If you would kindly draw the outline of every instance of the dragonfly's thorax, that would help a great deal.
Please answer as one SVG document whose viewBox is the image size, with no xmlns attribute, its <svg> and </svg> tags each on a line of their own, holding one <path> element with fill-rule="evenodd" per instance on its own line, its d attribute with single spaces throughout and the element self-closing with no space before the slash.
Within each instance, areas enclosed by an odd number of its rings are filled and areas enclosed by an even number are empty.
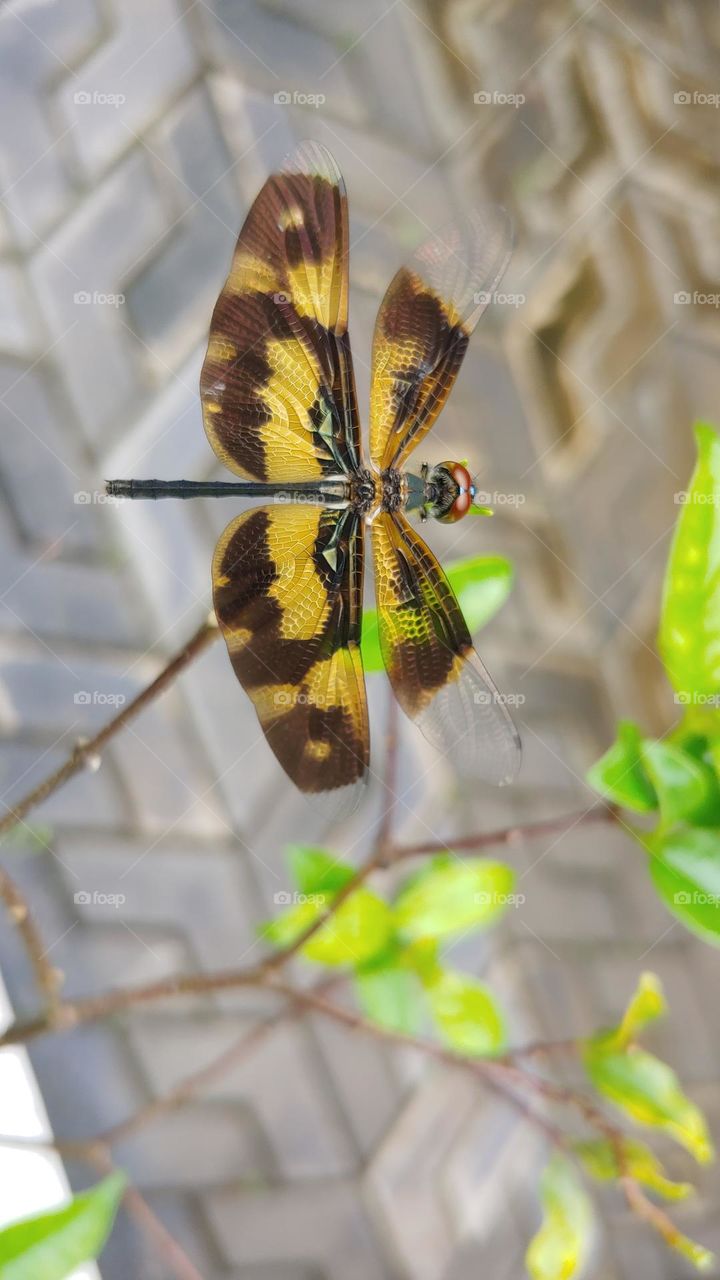
<svg viewBox="0 0 720 1280">
<path fill-rule="evenodd" d="M 351 501 L 361 514 L 368 515 L 377 510 L 394 512 L 406 504 L 408 494 L 406 477 L 398 469 L 390 468 L 380 473 L 366 469 L 358 472 L 353 478 L 351 486 Z"/>
<path fill-rule="evenodd" d="M 407 479 L 402 472 L 394 468 L 388 468 L 382 472 L 379 478 L 380 495 L 379 495 L 383 510 L 390 512 L 394 512 L 405 506 L 407 499 Z"/>
</svg>

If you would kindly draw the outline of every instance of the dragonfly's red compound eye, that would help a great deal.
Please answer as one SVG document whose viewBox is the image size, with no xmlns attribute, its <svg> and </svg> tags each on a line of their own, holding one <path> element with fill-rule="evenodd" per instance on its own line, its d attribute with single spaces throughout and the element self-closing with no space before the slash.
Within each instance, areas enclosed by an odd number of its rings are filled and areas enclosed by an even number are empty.
<svg viewBox="0 0 720 1280">
<path fill-rule="evenodd" d="M 462 518 L 469 511 L 475 491 L 469 471 L 462 463 L 454 462 L 445 462 L 441 464 L 441 468 L 451 480 L 457 491 L 449 507 L 435 517 L 444 522 L 454 522 Z"/>
</svg>

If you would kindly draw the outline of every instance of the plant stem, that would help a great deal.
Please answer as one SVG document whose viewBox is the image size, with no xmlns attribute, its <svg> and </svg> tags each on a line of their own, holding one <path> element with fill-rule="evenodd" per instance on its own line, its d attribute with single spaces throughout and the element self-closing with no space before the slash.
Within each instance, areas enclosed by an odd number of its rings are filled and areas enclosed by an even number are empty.
<svg viewBox="0 0 720 1280">
<path fill-rule="evenodd" d="M 78 773 L 94 758 L 100 757 L 108 742 L 166 689 L 176 678 L 219 634 L 213 614 L 196 632 L 185 646 L 170 660 L 154 680 L 122 709 L 91 739 L 78 742 L 64 763 L 16 803 L 0 818 L 0 837 L 8 833 L 33 809 L 40 805 Z"/>
</svg>

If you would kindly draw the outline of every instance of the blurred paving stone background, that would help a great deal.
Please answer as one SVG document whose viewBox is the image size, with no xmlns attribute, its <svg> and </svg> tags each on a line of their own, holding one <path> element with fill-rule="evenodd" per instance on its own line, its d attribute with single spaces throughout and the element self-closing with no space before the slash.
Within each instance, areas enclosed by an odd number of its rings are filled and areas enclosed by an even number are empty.
<svg viewBox="0 0 720 1280">
<path fill-rule="evenodd" d="M 494 521 L 427 530 L 439 554 L 504 551 L 517 563 L 517 587 L 480 646 L 502 688 L 526 698 L 519 712 L 527 759 L 513 791 L 462 793 L 412 728 L 404 726 L 399 833 L 423 839 L 579 810 L 591 802 L 583 771 L 608 743 L 618 711 L 662 732 L 674 710 L 652 650 L 664 557 L 692 460 L 691 419 L 719 415 L 718 309 L 697 299 L 718 289 L 720 116 L 707 97 L 720 89 L 720 9 L 708 0 L 447 1 L 251 0 L 25 0 L 0 10 L 0 485 L 0 784 L 5 802 L 24 791 L 113 710 L 107 701 L 139 690 L 208 613 L 213 539 L 233 514 L 227 503 L 107 505 L 97 499 L 106 475 L 202 478 L 218 473 L 201 427 L 196 385 L 209 315 L 249 200 L 298 137 L 315 136 L 332 148 L 348 181 L 351 215 L 351 324 L 361 400 L 366 403 L 372 321 L 383 290 L 408 247 L 482 196 L 512 210 L 518 242 L 501 300 L 479 326 L 457 387 L 423 456 L 469 456 L 498 511 Z M 285 1021 L 233 1072 L 183 1110 L 127 1140 L 117 1155 L 208 1280 L 501 1280 L 522 1276 L 522 1251 L 537 1221 L 536 1174 L 545 1152 L 538 1134 L 494 1098 L 328 1025 Z M 287 884 L 282 847 L 290 837 L 322 837 L 354 861 L 366 852 L 383 799 L 379 788 L 343 831 L 328 832 L 283 780 L 218 644 L 110 748 L 99 772 L 77 778 L 38 814 L 47 848 L 3 851 L 32 902 L 70 996 L 184 970 L 236 965 L 258 954 L 254 928 Z M 513 1040 L 574 1035 L 616 1016 L 642 967 L 657 969 L 667 986 L 673 1019 L 653 1037 L 720 1127 L 718 955 L 690 938 L 655 902 L 638 849 L 621 833 L 594 827 L 512 848 L 526 900 L 490 938 L 459 943 L 453 960 L 493 981 L 511 1012 Z M 56 1134 L 87 1136 L 114 1122 L 228 1045 L 268 1002 L 250 994 L 171 1004 L 34 1045 L 31 1055 Z M 687 1271 L 609 1196 L 594 1276 L 678 1280 Z M 105 1280 L 163 1280 L 171 1274 L 123 1214 L 102 1262 Z M 717 1173 L 677 1220 L 707 1245 L 720 1247 Z M 18 1013 L 33 1010 L 33 984 L 15 937 L 2 931 L 0 963 Z M 383 681 L 370 678 L 376 770 L 382 772 Z M 78 892 L 126 895 L 121 907 L 75 902 Z M 683 1155 L 667 1151 L 671 1170 L 686 1172 Z"/>
</svg>

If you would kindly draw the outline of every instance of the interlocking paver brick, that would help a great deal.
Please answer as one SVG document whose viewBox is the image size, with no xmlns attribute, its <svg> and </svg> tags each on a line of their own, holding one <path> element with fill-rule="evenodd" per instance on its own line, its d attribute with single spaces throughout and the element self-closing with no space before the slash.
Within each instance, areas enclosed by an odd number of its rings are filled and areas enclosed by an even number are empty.
<svg viewBox="0 0 720 1280">
<path fill-rule="evenodd" d="M 713 89 L 719 35 L 710 5 L 686 13 L 629 0 L 586 8 L 505 0 L 491 14 L 474 0 L 429 10 L 410 3 L 320 6 L 314 0 L 181 4 L 16 3 L 0 15 L 0 49 L 13 71 L 0 86 L 3 207 L 0 226 L 0 480 L 9 502 L 0 513 L 0 788 L 5 804 L 57 765 L 78 734 L 99 727 L 109 708 L 93 694 L 136 691 L 209 613 L 211 551 L 236 504 L 100 504 L 105 476 L 203 477 L 223 474 L 203 435 L 197 390 L 207 322 L 238 229 L 260 183 L 302 136 L 317 136 L 335 151 L 350 189 L 353 341 L 363 422 L 367 420 L 371 334 L 382 291 L 413 245 L 482 198 L 505 202 L 515 220 L 517 247 L 503 288 L 527 300 L 489 309 L 444 417 L 418 460 L 467 455 L 483 489 L 524 499 L 495 502 L 496 520 L 425 530 L 438 555 L 507 554 L 517 566 L 514 594 L 477 643 L 503 691 L 518 695 L 526 758 L 518 786 L 503 792 L 460 784 L 412 726 L 402 722 L 396 833 L 409 844 L 579 812 L 598 801 L 582 779 L 624 712 L 661 734 L 676 712 L 652 652 L 667 539 L 694 457 L 688 421 L 717 412 L 715 308 L 675 304 L 677 289 L 712 292 L 716 275 L 718 147 L 712 107 L 673 102 L 677 88 Z M 132 1138 L 119 1154 L 207 1280 L 384 1280 L 520 1276 L 526 1241 L 540 1219 L 535 1180 L 545 1151 L 536 1133 L 489 1094 L 318 1018 L 279 1026 L 183 1112 Z M 281 910 L 275 894 L 289 887 L 284 847 L 295 838 L 323 843 L 356 866 L 370 849 L 382 810 L 387 681 L 369 677 L 374 774 L 365 808 L 338 830 L 286 787 L 220 641 L 107 752 L 97 775 L 85 771 L 37 813 L 41 849 L 3 852 L 30 897 L 69 996 L 260 958 L 256 922 Z M 674 1062 L 718 1127 L 714 955 L 687 935 L 652 897 L 641 849 L 617 826 L 584 825 L 491 850 L 517 867 L 521 902 L 495 930 L 448 945 L 447 961 L 489 982 L 504 1004 L 513 1041 L 586 1034 L 617 1017 L 642 968 L 656 968 L 666 985 L 672 1013 L 647 1042 Z M 278 1003 L 261 991 L 229 991 L 211 1001 L 186 996 L 127 1020 L 36 1043 L 31 1056 L 57 1133 L 79 1135 L 114 1123 L 220 1053 Z M 684 1275 L 611 1193 L 601 1195 L 606 1238 L 593 1260 L 595 1280 Z M 171 1278 L 124 1214 L 103 1259 L 104 1280 Z M 30 1017 L 36 1009 L 31 974 L 12 934 L 0 934 L 0 965 L 18 1011 Z M 712 1245 L 718 1175 L 709 1172 L 678 1222 Z M 474 103 L 477 91 L 524 93 L 524 104 Z M 673 1144 L 659 1144 L 676 1177 L 693 1173 Z M 377 879 L 388 894 L 416 862 Z M 88 1171 L 71 1165 L 73 1185 L 87 1185 Z M 293 975 L 305 983 L 318 976 L 298 962 Z M 297 100 L 300 93 L 324 93 L 321 106 Z"/>
</svg>

